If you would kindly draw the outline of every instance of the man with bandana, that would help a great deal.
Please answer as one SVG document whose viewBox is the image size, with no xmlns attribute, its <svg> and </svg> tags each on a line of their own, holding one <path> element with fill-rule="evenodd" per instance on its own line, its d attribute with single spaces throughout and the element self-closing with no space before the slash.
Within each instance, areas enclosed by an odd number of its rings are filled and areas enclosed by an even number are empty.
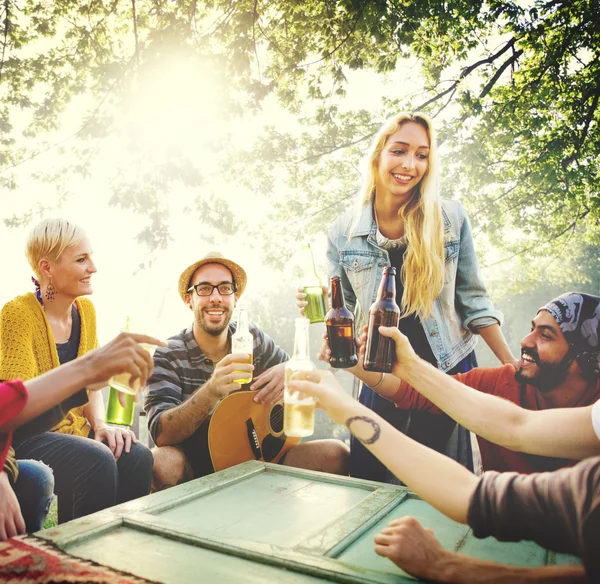
<svg viewBox="0 0 600 584">
<path fill-rule="evenodd" d="M 503 541 L 532 540 L 553 551 L 578 555 L 584 566 L 562 565 L 529 568 L 481 560 L 443 548 L 430 530 L 425 529 L 411 516 L 394 520 L 375 537 L 375 551 L 414 576 L 432 581 L 462 584 L 523 582 L 600 583 L 600 402 L 589 397 L 591 386 L 598 390 L 600 371 L 600 297 L 569 292 L 542 307 L 532 323 L 532 332 L 522 340 L 522 358 L 517 369 L 512 368 L 512 379 L 501 372 L 494 386 L 491 369 L 485 374 L 487 394 L 457 382 L 418 358 L 406 338 L 396 329 L 380 327 L 381 334 L 394 338 L 397 353 L 392 377 L 403 379 L 465 427 L 492 442 L 529 454 L 584 459 L 573 467 L 526 475 L 515 472 L 486 472 L 478 478 L 453 461 L 411 440 L 339 390 L 334 378 L 325 374 L 319 383 L 292 381 L 293 389 L 314 396 L 335 422 L 341 423 L 411 489 L 444 514 L 471 527 L 476 538 L 492 536 Z M 512 387 L 516 384 L 526 405 L 547 406 L 523 410 Z M 405 392 L 414 390 L 406 384 Z"/>
<path fill-rule="evenodd" d="M 535 411 L 592 406 L 600 397 L 600 346 L 599 342 L 600 298 L 588 294 L 571 292 L 554 299 L 539 310 L 532 322 L 530 333 L 521 340 L 521 359 L 517 366 L 509 364 L 496 368 L 477 368 L 453 378 L 478 391 L 469 391 L 468 386 L 460 391 L 454 391 L 456 384 L 450 389 L 443 384 L 424 391 L 420 386 L 418 391 L 404 380 L 387 374 L 376 391 L 403 409 L 416 409 L 437 413 L 444 411 L 461 424 L 477 434 L 483 469 L 527 473 L 553 470 L 574 464 L 577 453 L 573 454 L 566 448 L 549 456 L 543 449 L 534 450 L 535 454 L 515 452 L 523 441 L 535 440 L 535 432 L 527 431 L 521 441 L 517 429 L 525 416 L 515 417 L 513 411 L 501 416 L 503 409 L 498 407 L 499 400 L 485 401 L 487 394 L 500 397 L 527 410 Z M 361 370 L 352 372 L 368 384 L 378 382 L 380 374 Z"/>
</svg>

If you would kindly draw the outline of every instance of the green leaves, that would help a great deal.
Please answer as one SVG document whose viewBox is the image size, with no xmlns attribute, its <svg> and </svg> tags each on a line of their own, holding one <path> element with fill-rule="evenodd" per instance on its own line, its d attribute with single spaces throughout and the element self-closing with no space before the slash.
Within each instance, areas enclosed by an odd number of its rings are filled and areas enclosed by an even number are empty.
<svg viewBox="0 0 600 584">
<path fill-rule="evenodd" d="M 86 103 L 79 125 L 66 139 L 70 156 L 61 175 L 85 175 L 111 139 L 131 140 L 127 168 L 117 164 L 112 169 L 112 203 L 148 217 L 148 226 L 140 237 L 152 248 L 169 244 L 169 212 L 161 197 L 172 188 L 189 189 L 193 206 L 212 233 L 236 234 L 229 198 L 214 195 L 218 190 L 205 176 L 243 153 L 243 174 L 258 200 L 269 200 L 265 222 L 281 244 L 265 243 L 265 253 L 282 262 L 299 236 L 323 234 L 331 220 L 349 204 L 360 182 L 360 161 L 374 132 L 385 118 L 401 110 L 426 109 L 435 119 L 444 148 L 443 194 L 463 201 L 491 242 L 511 254 L 553 241 L 562 242 L 597 233 L 600 214 L 597 190 L 599 161 L 600 37 L 597 2 L 586 0 L 539 0 L 526 6 L 522 2 L 457 0 L 284 0 L 136 1 L 40 2 L 29 0 L 23 3 L 5 2 L 0 28 L 2 42 L 0 132 L 0 180 L 5 190 L 19 187 L 16 170 L 54 145 L 44 142 L 64 122 L 64 114 L 80 98 Z M 217 72 L 220 100 L 219 119 L 240 120 L 273 108 L 274 97 L 294 122 L 273 122 L 260 137 L 231 145 L 223 135 L 213 143 L 213 160 L 197 159 L 189 142 L 177 147 L 153 145 L 154 153 L 123 130 L 123 114 L 146 106 L 148 99 L 136 97 L 146 78 L 171 65 L 172 56 L 193 64 L 192 75 L 204 76 L 207 63 Z M 356 72 L 369 72 L 374 84 L 391 88 L 375 109 L 349 104 Z M 153 114 L 150 125 L 178 112 L 178 95 Z M 255 226 L 257 241 L 263 240 L 264 226 Z M 199 102 L 213 87 L 196 90 Z M 40 180 L 54 181 L 50 174 L 40 173 Z M 366 99 L 373 92 L 367 83 L 363 89 Z"/>
</svg>

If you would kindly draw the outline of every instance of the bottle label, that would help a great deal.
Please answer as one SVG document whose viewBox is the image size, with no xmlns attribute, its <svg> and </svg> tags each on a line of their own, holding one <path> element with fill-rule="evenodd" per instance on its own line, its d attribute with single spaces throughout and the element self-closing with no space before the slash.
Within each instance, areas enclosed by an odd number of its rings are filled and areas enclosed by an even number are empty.
<svg viewBox="0 0 600 584">
<path fill-rule="evenodd" d="M 356 353 L 356 349 L 353 323 L 348 324 L 335 324 L 327 326 L 329 345 L 331 352 L 330 364 L 334 367 L 350 367 L 356 364 L 358 360 Z"/>
</svg>

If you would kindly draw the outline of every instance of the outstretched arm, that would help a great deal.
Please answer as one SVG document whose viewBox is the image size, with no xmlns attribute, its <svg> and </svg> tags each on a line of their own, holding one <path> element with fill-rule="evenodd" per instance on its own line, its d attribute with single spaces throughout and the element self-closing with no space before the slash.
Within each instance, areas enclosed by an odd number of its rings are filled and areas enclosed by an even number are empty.
<svg viewBox="0 0 600 584">
<path fill-rule="evenodd" d="M 125 372 L 130 373 L 133 379 L 139 378 L 144 382 L 152 370 L 152 360 L 147 351 L 137 343 L 164 345 L 162 341 L 147 336 L 128 333 L 122 333 L 109 343 L 59 367 L 24 383 L 29 395 L 28 402 L 18 416 L 0 426 L 0 432 L 6 432 L 30 421 L 66 399 L 84 387 L 101 387 L 114 375 Z"/>
<path fill-rule="evenodd" d="M 417 520 L 411 517 L 405 517 L 393 521 L 374 538 L 376 553 L 389 559 L 402 569 L 413 576 L 435 582 L 442 582 L 450 584 L 510 584 L 514 582 L 548 584 L 574 584 L 587 582 L 584 568 L 580 566 L 548 566 L 531 568 L 499 564 L 450 551 L 442 547 L 431 530 L 423 528 Z"/>
<path fill-rule="evenodd" d="M 344 392 L 330 372 L 312 372 L 313 381 L 292 379 L 291 385 L 294 390 L 313 396 L 334 421 L 346 424 L 352 434 L 416 494 L 445 515 L 461 523 L 466 523 L 474 494 L 482 480 L 451 459 L 416 442 L 401 433 L 364 406 L 354 400 Z M 507 584 L 515 581 L 563 584 L 587 581 L 584 568 L 571 566 L 551 566 L 535 568 L 525 568 L 502 565 L 461 555 L 443 549 L 430 531 L 426 530 L 412 517 L 393 522 L 375 537 L 376 552 L 388 558 L 410 574 L 433 581 L 460 584 Z"/>
<path fill-rule="evenodd" d="M 373 412 L 346 394 L 330 372 L 320 372 L 312 374 L 320 377 L 320 383 L 304 380 L 292 380 L 293 389 L 317 398 L 320 406 L 325 409 L 331 418 L 338 423 L 345 424 L 353 435 L 402 481 L 422 498 L 447 516 L 462 523 L 466 523 L 469 504 L 479 479 L 457 462 L 408 438 Z"/>
<path fill-rule="evenodd" d="M 394 376 L 403 379 L 460 424 L 481 437 L 512 450 L 540 455 L 579 459 L 600 454 L 600 441 L 593 430 L 591 406 L 579 408 L 564 408 L 534 411 L 524 409 L 513 403 L 496 396 L 486 394 L 465 385 L 436 369 L 416 356 L 407 338 L 397 329 L 380 327 L 381 334 L 393 337 L 396 344 L 396 360 L 393 371 Z"/>
</svg>

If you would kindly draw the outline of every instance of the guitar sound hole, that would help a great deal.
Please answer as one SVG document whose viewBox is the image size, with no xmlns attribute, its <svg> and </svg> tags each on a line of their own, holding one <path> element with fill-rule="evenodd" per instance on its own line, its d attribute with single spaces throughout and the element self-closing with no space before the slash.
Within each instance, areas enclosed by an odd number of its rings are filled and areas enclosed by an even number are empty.
<svg viewBox="0 0 600 584">
<path fill-rule="evenodd" d="M 272 409 L 270 413 L 270 424 L 272 428 L 273 432 L 278 433 L 283 431 L 283 405 L 277 403 Z"/>
</svg>

